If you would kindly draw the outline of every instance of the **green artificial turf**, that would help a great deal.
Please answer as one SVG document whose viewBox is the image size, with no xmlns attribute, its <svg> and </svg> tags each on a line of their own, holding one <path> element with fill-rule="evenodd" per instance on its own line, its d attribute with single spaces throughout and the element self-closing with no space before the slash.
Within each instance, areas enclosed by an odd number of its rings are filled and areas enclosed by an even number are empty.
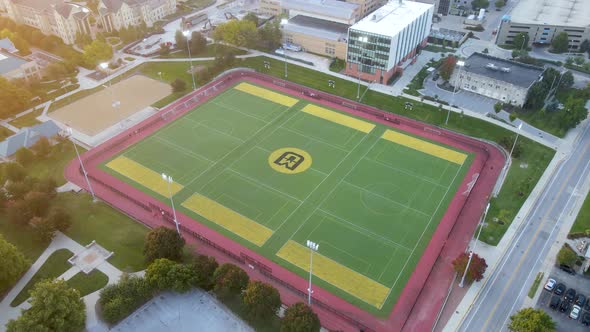
<svg viewBox="0 0 590 332">
<path fill-rule="evenodd" d="M 13 308 L 19 305 L 29 298 L 30 294 L 29 293 L 37 282 L 46 279 L 55 279 L 64 273 L 73 266 L 67 260 L 74 255 L 69 249 L 59 249 L 50 255 L 37 272 L 10 304 Z"/>
<path fill-rule="evenodd" d="M 389 127 L 378 125 L 367 133 L 300 111 L 309 103 L 301 100 L 290 108 L 235 89 L 230 89 L 111 159 L 122 155 L 156 172 L 169 174 L 184 188 L 174 195 L 175 206 L 182 212 L 303 276 L 306 272 L 276 255 L 290 239 L 302 245 L 310 238 L 320 244 L 320 254 L 391 289 L 383 307 L 374 306 L 319 278 L 314 282 L 358 306 L 378 315 L 388 315 L 414 269 L 474 157 L 468 154 L 466 162 L 458 164 L 380 138 Z M 271 230 L 273 235 L 260 247 L 182 205 L 195 193 L 207 197 Z M 313 160 L 310 168 L 298 174 L 284 174 L 271 169 L 269 155 L 280 148 L 295 148 L 307 151 Z M 106 171 L 168 204 L 168 198 L 109 168 L 106 161 L 102 167 Z"/>
</svg>

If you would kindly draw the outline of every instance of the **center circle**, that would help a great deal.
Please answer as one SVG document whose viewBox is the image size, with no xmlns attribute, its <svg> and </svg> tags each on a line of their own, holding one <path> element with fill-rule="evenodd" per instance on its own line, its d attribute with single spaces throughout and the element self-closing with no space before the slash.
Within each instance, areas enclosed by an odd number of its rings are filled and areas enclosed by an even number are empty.
<svg viewBox="0 0 590 332">
<path fill-rule="evenodd" d="M 311 167 L 312 161 L 310 154 L 303 150 L 297 148 L 287 147 L 285 148 L 281 148 L 274 151 L 269 155 L 268 162 L 271 168 L 276 171 L 285 174 L 295 174 L 303 172 Z"/>
</svg>

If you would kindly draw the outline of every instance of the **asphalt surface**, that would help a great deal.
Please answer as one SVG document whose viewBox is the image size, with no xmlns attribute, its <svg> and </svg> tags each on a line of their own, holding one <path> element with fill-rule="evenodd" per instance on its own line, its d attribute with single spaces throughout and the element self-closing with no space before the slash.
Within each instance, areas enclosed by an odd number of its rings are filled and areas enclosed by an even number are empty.
<svg viewBox="0 0 590 332">
<path fill-rule="evenodd" d="M 499 262 L 498 268 L 492 273 L 461 325 L 458 331 L 506 331 L 510 316 L 520 308 L 527 293 L 544 258 L 556 237 L 564 216 L 568 214 L 575 202 L 577 197 L 576 190 L 583 180 L 587 178 L 590 170 L 590 134 L 587 123 L 583 132 L 564 162 L 560 164 L 524 221 L 515 238 Z"/>
</svg>

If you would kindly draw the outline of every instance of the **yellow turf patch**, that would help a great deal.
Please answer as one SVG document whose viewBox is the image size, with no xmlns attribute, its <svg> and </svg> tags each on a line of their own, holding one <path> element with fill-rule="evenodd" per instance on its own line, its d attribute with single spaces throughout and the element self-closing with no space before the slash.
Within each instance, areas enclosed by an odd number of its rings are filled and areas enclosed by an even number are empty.
<svg viewBox="0 0 590 332">
<path fill-rule="evenodd" d="M 381 308 L 389 293 L 390 289 L 383 285 L 328 258 L 315 252 L 314 257 L 313 274 L 331 284 L 377 308 Z M 309 271 L 310 255 L 309 249 L 290 239 L 279 251 L 276 255 L 306 271 Z"/>
<path fill-rule="evenodd" d="M 106 164 L 106 166 L 124 176 L 163 196 L 169 197 L 168 185 L 166 181 L 162 179 L 162 175 L 124 156 L 120 156 Z M 170 190 L 173 195 L 184 188 L 182 185 L 173 181 L 170 185 Z"/>
<path fill-rule="evenodd" d="M 375 125 L 343 114 L 336 112 L 317 106 L 309 104 L 302 109 L 302 111 L 311 115 L 354 129 L 363 132 L 368 133 L 374 129 Z"/>
<path fill-rule="evenodd" d="M 298 101 L 297 99 L 286 96 L 254 85 L 242 82 L 234 88 L 238 90 L 279 104 L 290 107 L 296 104 Z"/>
<path fill-rule="evenodd" d="M 272 235 L 273 231 L 230 209 L 204 196 L 198 194 L 194 194 L 181 204 L 188 209 L 219 225 L 258 246 L 262 246 Z"/>
<path fill-rule="evenodd" d="M 382 138 L 407 147 L 433 156 L 461 165 L 462 165 L 467 157 L 467 155 L 429 142 L 422 140 L 390 130 L 387 130 L 382 136 Z"/>
</svg>

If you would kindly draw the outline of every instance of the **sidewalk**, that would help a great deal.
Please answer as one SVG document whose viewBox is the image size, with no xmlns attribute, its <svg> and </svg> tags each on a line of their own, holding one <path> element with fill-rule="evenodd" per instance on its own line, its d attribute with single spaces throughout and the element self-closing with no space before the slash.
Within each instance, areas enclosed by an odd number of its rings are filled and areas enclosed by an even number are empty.
<svg viewBox="0 0 590 332">
<path fill-rule="evenodd" d="M 11 307 L 10 304 L 13 300 L 27 284 L 45 262 L 49 256 L 59 249 L 67 249 L 76 254 L 81 252 L 86 248 L 60 232 L 58 232 L 56 236 L 45 250 L 30 268 L 10 291 L 0 303 L 0 331 L 5 331 L 5 325 L 9 320 L 18 318 L 21 313 L 21 309 L 26 309 L 30 307 L 28 300 L 17 307 Z M 99 291 L 87 295 L 83 298 L 86 304 L 86 316 L 87 314 L 86 325 L 87 329 L 92 329 L 96 326 L 104 324 L 97 319 L 95 307 Z M 100 264 L 96 269 L 108 276 L 109 280 L 108 284 L 116 283 L 124 273 L 106 261 Z M 80 272 L 78 267 L 73 266 L 56 279 L 60 279 L 68 280 Z"/>
</svg>

